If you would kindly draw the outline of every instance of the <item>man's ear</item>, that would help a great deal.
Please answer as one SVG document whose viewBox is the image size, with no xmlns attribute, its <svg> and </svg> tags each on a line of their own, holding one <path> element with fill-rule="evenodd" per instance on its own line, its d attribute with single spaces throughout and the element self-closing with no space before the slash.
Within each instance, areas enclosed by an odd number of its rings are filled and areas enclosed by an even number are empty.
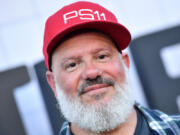
<svg viewBox="0 0 180 135">
<path fill-rule="evenodd" d="M 49 71 L 47 71 L 46 74 L 46 76 L 48 83 L 52 90 L 55 96 L 56 98 L 57 96 L 55 83 L 55 78 L 53 72 Z"/>
<path fill-rule="evenodd" d="M 130 65 L 129 55 L 128 54 L 123 52 L 122 55 L 122 59 L 127 68 L 129 69 Z"/>
</svg>

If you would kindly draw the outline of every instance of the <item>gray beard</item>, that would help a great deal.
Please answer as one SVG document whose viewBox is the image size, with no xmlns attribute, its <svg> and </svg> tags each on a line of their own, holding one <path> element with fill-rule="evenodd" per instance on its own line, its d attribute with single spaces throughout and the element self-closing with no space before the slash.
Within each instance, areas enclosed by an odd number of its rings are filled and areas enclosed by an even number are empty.
<svg viewBox="0 0 180 135">
<path fill-rule="evenodd" d="M 106 103 L 100 103 L 94 106 L 95 105 L 88 105 L 81 102 L 80 98 L 74 98 L 65 94 L 63 90 L 60 87 L 56 81 L 56 86 L 57 98 L 60 108 L 61 111 L 65 118 L 70 122 L 74 124 L 80 128 L 96 133 L 100 133 L 110 131 L 118 127 L 123 123 L 124 123 L 132 111 L 133 105 L 134 105 L 134 101 L 130 93 L 130 86 L 129 81 L 127 75 L 127 71 L 126 74 L 126 83 L 122 85 L 123 84 L 119 85 L 115 84 L 115 90 L 116 92 L 113 99 Z"/>
</svg>

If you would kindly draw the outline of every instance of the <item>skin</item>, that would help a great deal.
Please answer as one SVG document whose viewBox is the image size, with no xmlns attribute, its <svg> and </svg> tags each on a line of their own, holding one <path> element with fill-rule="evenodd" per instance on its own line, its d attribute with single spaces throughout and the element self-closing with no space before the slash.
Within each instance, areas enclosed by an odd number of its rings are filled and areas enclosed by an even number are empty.
<svg viewBox="0 0 180 135">
<path fill-rule="evenodd" d="M 89 79 L 94 79 L 98 76 L 114 80 L 118 84 L 125 83 L 125 70 L 123 64 L 123 62 L 128 69 L 129 67 L 129 59 L 128 54 L 124 53 L 121 54 L 122 59 L 120 59 L 120 54 L 116 48 L 114 44 L 108 37 L 101 33 L 90 32 L 88 33 L 80 34 L 72 37 L 64 41 L 54 52 L 52 56 L 52 67 L 53 71 L 47 71 L 46 75 L 48 82 L 52 89 L 56 97 L 55 77 L 60 87 L 62 88 L 65 94 L 74 98 L 79 98 L 83 104 L 88 105 L 94 105 L 106 103 L 112 99 L 115 93 L 115 89 L 113 86 L 109 85 L 98 84 L 91 86 L 86 87 L 84 93 L 78 96 L 78 90 L 85 81 Z M 126 122 L 119 127 L 113 131 L 106 133 L 107 135 L 109 134 L 113 135 L 121 133 L 128 134 L 133 134 L 136 126 L 137 119 L 136 112 L 133 110 Z M 81 135 L 90 134 L 94 134 L 87 131 L 81 129 L 72 123 L 71 126 L 71 130 L 76 134 Z"/>
</svg>

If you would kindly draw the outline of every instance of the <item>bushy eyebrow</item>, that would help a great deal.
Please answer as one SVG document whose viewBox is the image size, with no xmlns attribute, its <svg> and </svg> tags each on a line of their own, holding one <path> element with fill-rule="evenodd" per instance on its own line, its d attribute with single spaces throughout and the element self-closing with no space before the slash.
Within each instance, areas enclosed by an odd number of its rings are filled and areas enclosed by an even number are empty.
<svg viewBox="0 0 180 135">
<path fill-rule="evenodd" d="M 92 51 L 93 55 L 95 53 L 97 53 L 101 51 L 108 51 L 112 52 L 112 49 L 110 48 L 99 48 Z"/>
<path fill-rule="evenodd" d="M 64 65 L 67 61 L 71 60 L 75 60 L 80 59 L 80 56 L 69 56 L 71 57 L 67 57 L 62 60 L 61 65 Z"/>
</svg>

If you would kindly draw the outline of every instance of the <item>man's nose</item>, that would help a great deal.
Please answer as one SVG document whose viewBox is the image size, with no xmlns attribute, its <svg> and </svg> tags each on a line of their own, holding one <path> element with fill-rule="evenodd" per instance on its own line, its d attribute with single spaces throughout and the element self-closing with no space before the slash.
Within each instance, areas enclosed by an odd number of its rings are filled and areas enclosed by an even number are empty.
<svg viewBox="0 0 180 135">
<path fill-rule="evenodd" d="M 98 77 L 96 76 L 101 76 L 102 74 L 102 70 L 93 64 L 91 63 L 92 64 L 87 64 L 82 74 L 83 79 L 85 80 L 90 79 L 94 79 Z"/>
</svg>

